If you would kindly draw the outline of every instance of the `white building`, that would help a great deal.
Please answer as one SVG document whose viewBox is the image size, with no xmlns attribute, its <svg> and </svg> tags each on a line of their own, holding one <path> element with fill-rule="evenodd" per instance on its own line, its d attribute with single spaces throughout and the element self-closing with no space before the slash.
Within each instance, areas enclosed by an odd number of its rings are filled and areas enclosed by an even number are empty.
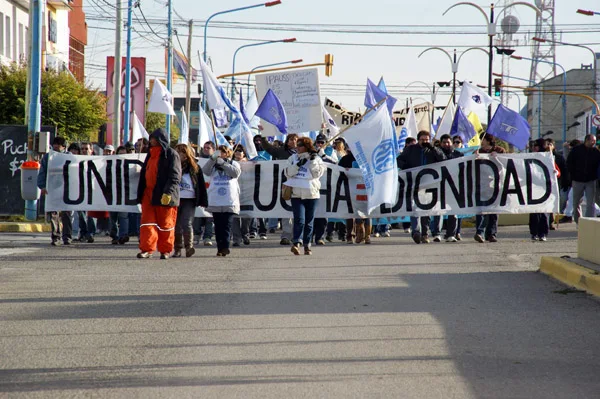
<svg viewBox="0 0 600 399">
<path fill-rule="evenodd" d="M 0 0 L 0 63 L 5 65 L 14 62 L 26 61 L 28 52 L 29 0 Z M 69 24 L 69 13 L 71 9 L 69 0 L 50 0 L 45 3 L 42 32 L 43 58 L 47 67 L 55 69 L 67 68 L 69 64 L 69 40 L 70 35 Z"/>
</svg>

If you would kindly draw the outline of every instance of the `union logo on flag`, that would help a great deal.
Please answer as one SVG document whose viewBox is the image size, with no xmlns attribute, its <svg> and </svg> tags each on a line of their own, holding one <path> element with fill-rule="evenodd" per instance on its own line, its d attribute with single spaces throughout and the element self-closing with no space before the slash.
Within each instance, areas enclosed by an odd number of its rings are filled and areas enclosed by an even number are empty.
<svg viewBox="0 0 600 399">
<path fill-rule="evenodd" d="M 480 104 L 481 104 L 481 97 L 479 95 L 476 95 L 472 96 L 472 99 L 475 103 Z"/>
</svg>

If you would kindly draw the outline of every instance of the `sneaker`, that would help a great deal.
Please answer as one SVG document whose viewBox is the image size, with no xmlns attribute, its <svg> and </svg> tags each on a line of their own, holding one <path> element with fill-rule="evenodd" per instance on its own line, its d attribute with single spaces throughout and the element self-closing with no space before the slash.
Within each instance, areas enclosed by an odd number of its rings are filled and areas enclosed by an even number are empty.
<svg viewBox="0 0 600 399">
<path fill-rule="evenodd" d="M 90 243 L 94 243 L 94 241 L 95 241 L 93 236 L 89 236 L 88 238 L 87 236 L 87 242 Z"/>
<path fill-rule="evenodd" d="M 448 242 L 456 242 L 458 241 L 456 237 L 454 236 L 449 236 L 451 237 L 447 237 L 445 241 Z"/>
<path fill-rule="evenodd" d="M 249 238 L 251 239 L 255 239 L 257 238 L 257 234 L 254 232 L 253 232 L 249 234 Z"/>
<path fill-rule="evenodd" d="M 149 258 L 153 255 L 149 252 L 141 252 L 137 254 L 137 258 L 143 259 L 145 258 Z"/>
<path fill-rule="evenodd" d="M 120 238 L 119 239 L 118 241 L 120 245 L 124 245 L 125 243 L 129 242 L 130 239 L 129 236 L 125 236 Z"/>
<path fill-rule="evenodd" d="M 239 242 L 235 242 L 231 245 L 234 247 L 240 247 L 240 243 Z"/>
<path fill-rule="evenodd" d="M 221 250 L 222 256 L 226 256 L 230 254 L 230 250 L 229 248 L 225 248 Z"/>
<path fill-rule="evenodd" d="M 367 244 L 371 244 L 371 240 L 370 236 L 366 236 L 364 240 L 364 243 Z"/>
<path fill-rule="evenodd" d="M 204 246 L 213 246 L 213 244 L 211 240 L 209 239 L 205 239 L 203 242 Z"/>
<path fill-rule="evenodd" d="M 250 236 L 247 236 L 243 237 L 243 244 L 246 245 L 250 245 L 250 238 L 252 238 L 251 236 L 249 237 Z"/>
<path fill-rule="evenodd" d="M 383 234 L 382 236 L 387 238 L 391 237 L 391 235 L 389 231 L 388 231 L 384 233 Z"/>
<path fill-rule="evenodd" d="M 430 243 L 430 241 L 427 235 L 422 235 L 421 238 L 421 243 L 427 244 L 425 243 Z"/>
<path fill-rule="evenodd" d="M 480 243 L 484 243 L 485 241 L 483 237 L 479 234 L 475 234 L 474 239 L 476 241 Z"/>
<path fill-rule="evenodd" d="M 455 236 L 455 237 L 457 241 L 461 241 L 461 234 L 459 233 L 458 232 Z"/>
<path fill-rule="evenodd" d="M 571 223 L 573 222 L 573 218 L 568 216 L 564 216 L 557 222 L 561 224 L 564 223 Z"/>
<path fill-rule="evenodd" d="M 324 246 L 325 245 L 325 241 L 322 239 L 321 239 L 317 241 L 316 244 L 316 245 L 320 246 Z"/>
<path fill-rule="evenodd" d="M 421 234 L 418 232 L 416 232 L 412 234 L 412 238 L 413 240 L 416 244 L 420 244 L 422 242 L 421 239 Z"/>
<path fill-rule="evenodd" d="M 404 233 L 409 234 L 411 233 L 411 228 L 406 228 L 405 230 L 404 228 Z"/>
<path fill-rule="evenodd" d="M 333 242 L 333 236 L 329 235 L 328 235 L 325 237 L 326 241 L 331 242 Z"/>
<path fill-rule="evenodd" d="M 188 258 L 194 255 L 195 253 L 195 248 L 191 247 L 193 248 L 190 248 L 186 249 L 186 258 Z"/>
<path fill-rule="evenodd" d="M 182 255 L 182 253 L 180 249 L 176 249 L 173 254 L 172 257 L 175 258 L 180 258 Z"/>
<path fill-rule="evenodd" d="M 531 236 L 531 241 L 534 242 L 538 241 L 539 237 L 538 239 L 538 236 L 534 235 Z"/>
<path fill-rule="evenodd" d="M 63 241 L 63 245 L 72 245 L 72 241 L 68 239 L 64 240 Z"/>
<path fill-rule="evenodd" d="M 347 244 L 355 244 L 354 238 L 352 238 L 346 239 L 346 238 L 343 240 L 341 241 L 347 241 Z"/>
<path fill-rule="evenodd" d="M 380 233 L 375 233 L 374 236 L 375 238 L 379 238 L 380 237 Z"/>
<path fill-rule="evenodd" d="M 546 236 L 540 236 L 539 239 L 539 241 L 546 242 L 547 240 Z"/>
<path fill-rule="evenodd" d="M 160 258 L 161 259 L 168 259 L 169 257 L 169 253 L 161 253 Z"/>
<path fill-rule="evenodd" d="M 111 241 L 111 245 L 115 245 L 119 244 L 119 239 L 115 238 L 114 237 Z"/>
<path fill-rule="evenodd" d="M 58 240 L 52 240 L 51 242 L 51 246 L 59 246 L 60 244 Z"/>
<path fill-rule="evenodd" d="M 304 255 L 312 255 L 312 252 L 310 248 L 309 247 L 305 247 L 304 250 Z"/>
<path fill-rule="evenodd" d="M 493 236 L 490 236 L 487 240 L 490 242 L 496 242 L 498 241 L 495 235 L 491 235 Z"/>
<path fill-rule="evenodd" d="M 433 237 L 433 242 L 440 242 L 442 241 L 441 236 L 437 235 Z"/>
<path fill-rule="evenodd" d="M 286 245 L 286 246 L 291 244 L 291 241 L 287 238 L 282 238 L 280 242 L 280 245 Z"/>
<path fill-rule="evenodd" d="M 226 256 L 222 253 L 223 252 L 218 251 L 216 255 L 218 257 Z"/>
<path fill-rule="evenodd" d="M 295 255 L 300 255 L 300 245 L 298 242 L 297 244 L 293 244 L 291 247 L 291 252 Z"/>
<path fill-rule="evenodd" d="M 274 234 L 276 233 L 276 229 L 272 228 L 270 229 L 269 230 L 269 234 Z"/>
<path fill-rule="evenodd" d="M 260 237 L 261 240 L 267 240 L 267 235 L 265 234 L 261 234 Z"/>
</svg>

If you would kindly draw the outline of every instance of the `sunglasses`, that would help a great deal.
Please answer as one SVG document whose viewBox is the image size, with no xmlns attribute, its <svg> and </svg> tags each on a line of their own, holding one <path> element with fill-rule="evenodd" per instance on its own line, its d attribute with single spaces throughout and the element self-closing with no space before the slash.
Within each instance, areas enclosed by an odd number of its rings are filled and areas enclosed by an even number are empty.
<svg viewBox="0 0 600 399">
<path fill-rule="evenodd" d="M 462 142 L 460 141 L 454 141 L 453 144 L 462 144 Z"/>
<path fill-rule="evenodd" d="M 325 144 L 325 141 L 316 141 L 316 144 Z"/>
</svg>

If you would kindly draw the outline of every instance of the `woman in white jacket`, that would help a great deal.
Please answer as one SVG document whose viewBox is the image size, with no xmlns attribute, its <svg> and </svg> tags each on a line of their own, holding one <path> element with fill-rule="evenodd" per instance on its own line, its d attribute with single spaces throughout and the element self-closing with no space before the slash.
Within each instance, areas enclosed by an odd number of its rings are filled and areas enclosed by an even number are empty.
<svg viewBox="0 0 600 399">
<path fill-rule="evenodd" d="M 291 251 L 296 255 L 300 255 L 300 248 L 301 242 L 304 246 L 304 255 L 311 255 L 311 243 L 313 232 L 313 227 L 314 217 L 320 194 L 320 178 L 326 169 L 313 144 L 310 138 L 306 137 L 298 138 L 297 145 L 297 153 L 288 158 L 288 164 L 285 170 L 287 181 L 283 184 L 292 187 L 292 196 L 291 200 L 293 212 L 293 237 Z"/>
<path fill-rule="evenodd" d="M 203 173 L 210 177 L 210 183 L 207 191 L 208 195 L 208 207 L 205 209 L 213 214 L 218 253 L 217 251 L 217 256 L 227 256 L 230 252 L 230 239 L 234 214 L 235 215 L 239 214 L 240 208 L 240 188 L 238 182 L 238 178 L 241 173 L 241 168 L 239 163 L 230 159 L 232 156 L 232 150 L 222 144 L 211 156 L 202 169 Z"/>
</svg>

